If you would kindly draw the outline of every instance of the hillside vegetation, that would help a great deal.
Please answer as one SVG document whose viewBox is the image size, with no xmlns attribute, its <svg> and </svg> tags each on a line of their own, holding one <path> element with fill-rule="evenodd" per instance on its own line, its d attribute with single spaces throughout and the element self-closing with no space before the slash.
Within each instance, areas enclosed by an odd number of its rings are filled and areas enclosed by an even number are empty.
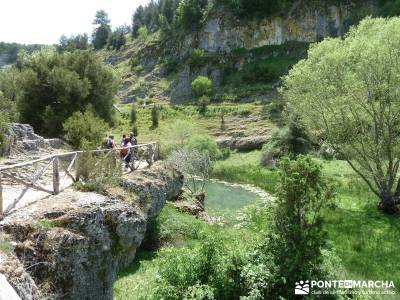
<svg viewBox="0 0 400 300">
<path fill-rule="evenodd" d="M 134 11 L 132 28 L 120 27 L 112 31 L 107 12 L 97 11 L 91 40 L 85 35 L 63 37 L 56 47 L 20 55 L 15 66 L 0 75 L 0 130 L 0 137 L 8 121 L 28 121 L 44 134 L 64 136 L 75 148 L 102 147 L 102 136 L 113 136 L 118 145 L 123 135 L 132 132 L 141 142 L 156 141 L 161 145 L 160 157 L 185 175 L 186 181 L 212 178 L 236 184 L 249 184 L 271 194 L 267 201 L 258 201 L 228 215 L 191 215 L 176 208 L 182 201 L 198 207 L 207 196 L 204 189 L 193 192 L 187 187 L 178 199 L 172 199 L 151 226 L 136 262 L 121 272 L 114 286 L 115 299 L 294 299 L 293 289 L 299 280 L 388 280 L 397 283 L 389 293 L 399 293 L 400 273 L 396 267 L 400 195 L 399 92 L 400 18 L 363 18 L 368 15 L 397 15 L 400 1 L 303 1 L 159 0 Z M 354 288 L 337 295 L 326 295 L 325 299 L 385 299 L 386 294 L 369 294 L 370 290 Z M 309 299 L 323 299 L 310 294 Z"/>
</svg>

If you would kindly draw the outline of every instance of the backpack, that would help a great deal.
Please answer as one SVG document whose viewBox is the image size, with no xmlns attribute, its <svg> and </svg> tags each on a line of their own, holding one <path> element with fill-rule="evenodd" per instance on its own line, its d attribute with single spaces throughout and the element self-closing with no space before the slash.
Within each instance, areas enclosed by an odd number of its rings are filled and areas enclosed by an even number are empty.
<svg viewBox="0 0 400 300">
<path fill-rule="evenodd" d="M 123 158 L 127 155 L 129 150 L 127 146 L 123 146 L 123 147 L 120 151 L 120 157 Z"/>
<path fill-rule="evenodd" d="M 131 144 L 133 145 L 137 145 L 137 141 L 136 137 L 133 136 L 131 139 Z"/>
</svg>

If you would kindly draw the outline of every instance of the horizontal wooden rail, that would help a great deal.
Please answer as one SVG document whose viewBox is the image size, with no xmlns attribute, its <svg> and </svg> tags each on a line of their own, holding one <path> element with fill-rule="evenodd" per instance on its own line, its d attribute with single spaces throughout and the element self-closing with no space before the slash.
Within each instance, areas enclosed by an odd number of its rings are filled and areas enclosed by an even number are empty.
<svg viewBox="0 0 400 300">
<path fill-rule="evenodd" d="M 154 160 L 158 159 L 159 149 L 157 142 L 151 142 L 149 143 L 141 144 L 128 147 L 121 147 L 110 149 L 100 149 L 85 151 L 75 151 L 50 155 L 34 160 L 16 164 L 4 166 L 0 166 L 0 214 L 6 213 L 13 209 L 25 194 L 29 188 L 35 189 L 44 192 L 55 195 L 60 193 L 63 189 L 61 186 L 60 171 L 65 171 L 65 177 L 70 176 L 73 182 L 79 180 L 79 174 L 75 178 L 71 173 L 72 169 L 75 164 L 75 171 L 76 169 L 77 156 L 82 153 L 107 153 L 106 156 L 126 148 L 135 149 L 147 149 L 150 157 L 146 159 L 150 167 Z M 2 178 L 7 177 L 17 182 L 25 187 L 19 197 L 14 200 L 11 206 L 5 208 L 3 204 L 4 199 L 2 191 L 3 192 Z M 48 161 L 44 168 L 30 179 L 19 178 L 15 175 L 6 173 L 8 171 L 34 165 L 43 162 Z M 52 164 L 52 190 L 37 184 L 37 182 L 45 173 Z M 67 167 L 63 166 L 59 159 L 68 157 L 72 157 L 71 161 Z M 132 171 L 136 169 L 131 167 L 130 167 Z M 139 158 L 139 166 L 141 160 Z"/>
<path fill-rule="evenodd" d="M 26 162 L 11 165 L 3 166 L 0 167 L 0 172 L 3 171 L 19 168 L 35 164 L 44 161 L 53 159 L 57 157 L 59 158 L 73 155 L 81 153 L 88 153 L 86 152 L 95 153 L 101 153 L 115 151 L 119 151 L 123 149 L 124 148 L 115 148 L 111 149 L 101 149 L 85 151 L 77 151 L 62 153 L 45 156 L 41 158 L 34 160 Z M 157 145 L 156 141 L 151 143 L 141 144 L 128 147 L 133 149 L 136 148 L 143 148 L 145 147 Z"/>
</svg>

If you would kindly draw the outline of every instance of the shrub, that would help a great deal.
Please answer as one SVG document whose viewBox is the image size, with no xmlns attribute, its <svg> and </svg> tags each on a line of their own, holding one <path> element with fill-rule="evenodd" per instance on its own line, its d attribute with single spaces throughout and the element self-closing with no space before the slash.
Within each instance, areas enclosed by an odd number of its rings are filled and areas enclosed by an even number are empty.
<svg viewBox="0 0 400 300">
<path fill-rule="evenodd" d="M 192 195 L 196 195 L 200 192 L 204 192 L 206 183 L 209 180 L 212 167 L 209 156 L 207 152 L 202 152 L 197 150 L 180 149 L 172 151 L 166 163 L 169 167 L 180 171 L 184 175 L 185 179 L 184 184 L 187 189 Z M 198 185 L 196 181 L 200 181 Z"/>
<path fill-rule="evenodd" d="M 137 115 L 136 106 L 137 105 L 133 104 L 132 105 L 130 116 L 130 124 L 132 125 L 136 124 L 137 119 Z"/>
<path fill-rule="evenodd" d="M 138 34 L 140 39 L 145 39 L 147 38 L 149 33 L 148 34 L 148 30 L 146 26 L 143 26 L 138 29 Z"/>
<path fill-rule="evenodd" d="M 204 60 L 204 51 L 205 50 L 196 48 L 197 49 L 194 49 L 191 55 L 190 62 L 191 67 L 195 68 L 199 67 L 203 64 Z"/>
<path fill-rule="evenodd" d="M 210 97 L 205 95 L 202 95 L 198 100 L 199 113 L 200 113 L 204 115 L 206 113 L 208 105 L 210 104 Z"/>
<path fill-rule="evenodd" d="M 84 113 L 80 112 L 76 112 L 64 122 L 63 126 L 65 133 L 65 138 L 70 144 L 76 148 L 80 149 L 85 145 L 92 148 L 99 146 L 108 128 L 107 124 L 100 118 L 95 114 L 92 108 L 88 107 Z"/>
<path fill-rule="evenodd" d="M 272 161 L 286 155 L 294 157 L 300 154 L 306 154 L 311 150 L 312 146 L 312 142 L 305 127 L 297 116 L 292 116 L 289 122 L 288 126 L 274 132 L 269 142 L 263 146 L 263 152 L 261 164 L 264 166 L 271 166 Z"/>
<path fill-rule="evenodd" d="M 160 113 L 159 108 L 155 105 L 154 105 L 151 112 L 152 125 L 154 128 L 158 127 L 159 123 Z"/>
<path fill-rule="evenodd" d="M 192 249 L 186 248 L 169 250 L 159 269 L 159 279 L 155 299 L 236 299 L 240 292 L 240 283 L 236 281 L 239 276 L 237 264 L 241 264 L 241 259 L 240 254 L 232 255 L 228 254 L 220 237 L 215 235 L 215 233 L 210 233 L 203 238 L 200 245 Z"/>
<path fill-rule="evenodd" d="M 106 191 L 110 186 L 114 186 L 118 184 L 122 174 L 122 170 L 117 153 L 112 152 L 110 156 L 105 156 L 105 153 L 95 153 L 87 151 L 80 154 L 77 161 L 78 165 L 77 171 L 80 181 L 75 184 L 76 188 L 83 191 L 92 191 L 102 193 Z M 84 142 L 81 148 L 90 150 L 92 145 Z"/>
<path fill-rule="evenodd" d="M 214 139 L 207 135 L 195 135 L 197 136 L 193 136 L 188 142 L 188 145 L 187 145 L 190 150 L 195 150 L 206 153 L 208 154 L 211 160 L 216 160 L 222 157 L 222 154 L 217 145 Z"/>
<path fill-rule="evenodd" d="M 192 86 L 192 90 L 195 96 L 199 98 L 199 97 L 204 96 L 211 96 L 211 95 L 213 91 L 213 85 L 212 81 L 208 78 L 204 76 L 199 76 L 195 79 L 194 79 L 191 85 Z"/>
<path fill-rule="evenodd" d="M 321 167 L 312 161 L 310 157 L 300 156 L 295 160 L 283 159 L 279 165 L 279 177 L 276 196 L 276 209 L 270 232 L 268 236 L 266 249 L 272 253 L 274 263 L 277 267 L 276 284 L 268 298 L 280 296 L 287 298 L 291 297 L 292 287 L 299 278 L 324 278 L 321 273 L 322 257 L 321 251 L 326 242 L 326 236 L 322 226 L 323 220 L 322 209 L 327 206 L 334 196 L 332 188 L 322 175 Z"/>
<path fill-rule="evenodd" d="M 135 124 L 137 123 L 135 123 L 132 128 L 133 135 L 136 137 L 137 137 L 139 133 L 138 132 L 138 126 Z"/>
<path fill-rule="evenodd" d="M 200 22 L 203 16 L 203 12 L 207 5 L 208 1 L 206 0 L 183 0 L 179 2 L 178 7 L 176 11 L 176 24 L 183 29 L 196 29 L 200 24 Z"/>
</svg>

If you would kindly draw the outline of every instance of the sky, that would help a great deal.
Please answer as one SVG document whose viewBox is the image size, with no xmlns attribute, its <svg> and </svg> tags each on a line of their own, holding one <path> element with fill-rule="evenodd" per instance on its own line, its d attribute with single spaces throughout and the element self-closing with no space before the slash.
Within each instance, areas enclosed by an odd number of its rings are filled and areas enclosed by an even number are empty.
<svg viewBox="0 0 400 300">
<path fill-rule="evenodd" d="M 104 9 L 109 15 L 113 27 L 120 25 L 126 24 L 130 25 L 133 12 L 140 5 L 145 5 L 150 0 L 0 0 L 0 41 L 9 42 L 14 42 L 26 44 L 51 44 L 58 43 L 60 36 L 63 34 L 67 36 L 74 35 L 81 33 L 91 33 L 93 29 L 92 21 L 97 10 Z"/>
</svg>

